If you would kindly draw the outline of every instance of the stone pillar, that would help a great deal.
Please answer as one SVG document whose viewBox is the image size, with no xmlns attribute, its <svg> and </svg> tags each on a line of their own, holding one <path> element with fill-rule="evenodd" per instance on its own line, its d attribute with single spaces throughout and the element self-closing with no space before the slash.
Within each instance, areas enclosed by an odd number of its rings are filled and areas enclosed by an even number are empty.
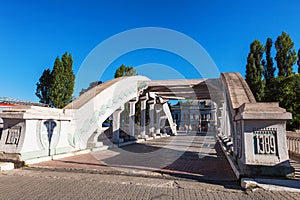
<svg viewBox="0 0 300 200">
<path fill-rule="evenodd" d="M 120 108 L 116 110 L 113 114 L 113 139 L 112 137 L 113 143 L 120 143 L 124 141 L 123 139 L 119 137 L 120 123 L 120 114 L 123 110 L 123 107 L 120 107 Z"/>
<path fill-rule="evenodd" d="M 217 125 L 217 107 L 216 103 L 213 102 L 212 105 L 211 116 L 212 126 L 212 130 L 215 131 L 216 131 Z"/>
<path fill-rule="evenodd" d="M 156 120 L 156 127 L 155 132 L 156 134 L 160 134 L 160 133 L 161 125 L 160 127 L 161 119 L 160 113 L 162 110 L 162 105 L 158 104 L 155 104 Z"/>
<path fill-rule="evenodd" d="M 226 101 L 222 101 L 222 114 L 221 123 L 222 123 L 221 127 L 222 131 L 221 129 L 223 135 L 227 137 L 227 138 L 230 137 L 230 126 L 228 113 L 229 111 L 226 104 L 227 103 Z"/>
<path fill-rule="evenodd" d="M 238 112 L 235 118 L 237 132 L 236 135 L 240 137 L 237 138 L 237 150 L 238 154 L 237 158 L 237 162 L 239 166 L 241 175 L 246 176 L 287 176 L 293 174 L 294 170 L 290 165 L 288 151 L 286 141 L 286 120 L 293 118 L 285 109 L 279 107 L 278 103 L 245 103 L 238 108 Z"/>
<path fill-rule="evenodd" d="M 130 107 L 129 116 L 129 130 L 130 138 L 134 139 L 135 137 L 135 105 L 137 101 L 135 100 L 137 99 L 132 99 L 134 100 L 130 100 L 129 103 Z"/>
<path fill-rule="evenodd" d="M 155 129 L 154 124 L 154 119 L 155 121 L 154 116 L 154 114 L 155 100 L 150 100 L 148 101 L 149 105 L 150 109 L 149 108 L 149 113 L 150 121 L 149 128 L 150 136 L 153 136 L 154 134 Z"/>
<path fill-rule="evenodd" d="M 142 138 L 146 138 L 146 108 L 147 100 L 147 96 L 144 96 L 140 98 L 141 102 L 141 130 L 140 128 L 141 132 L 140 133 Z"/>
</svg>

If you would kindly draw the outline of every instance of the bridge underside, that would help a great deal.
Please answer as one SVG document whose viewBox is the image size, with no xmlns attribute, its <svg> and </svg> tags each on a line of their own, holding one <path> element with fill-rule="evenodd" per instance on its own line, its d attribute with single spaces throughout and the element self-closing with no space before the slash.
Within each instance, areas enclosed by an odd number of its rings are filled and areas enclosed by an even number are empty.
<svg viewBox="0 0 300 200">
<path fill-rule="evenodd" d="M 148 81 L 146 82 L 147 86 L 143 93 L 154 93 L 158 97 L 165 100 L 193 100 L 216 99 L 220 99 L 223 95 L 223 88 L 220 79 L 196 79 L 192 80 L 160 80 Z"/>
</svg>

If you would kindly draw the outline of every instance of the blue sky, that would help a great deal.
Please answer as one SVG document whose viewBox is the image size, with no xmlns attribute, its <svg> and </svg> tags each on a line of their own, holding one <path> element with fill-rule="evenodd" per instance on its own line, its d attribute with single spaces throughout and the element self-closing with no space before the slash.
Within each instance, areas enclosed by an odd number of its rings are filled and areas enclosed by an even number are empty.
<svg viewBox="0 0 300 200">
<path fill-rule="evenodd" d="M 247 55 L 249 51 L 249 45 L 253 40 L 258 39 L 264 44 L 268 36 L 274 40 L 284 31 L 291 35 L 297 51 L 300 47 L 300 22 L 299 1 L 275 1 L 242 1 L 164 0 L 115 0 L 105 1 L 88 0 L 82 1 L 74 0 L 14 1 L 0 1 L 0 96 L 12 97 L 32 101 L 39 101 L 35 96 L 35 85 L 44 69 L 52 68 L 56 56 L 61 56 L 65 51 L 72 54 L 74 61 L 73 69 L 76 74 L 85 58 L 99 43 L 116 34 L 131 29 L 145 27 L 159 27 L 171 29 L 182 33 L 192 38 L 202 45 L 209 54 L 216 64 L 220 72 L 226 72 L 237 71 L 244 75 Z M 197 78 L 198 74 L 191 72 L 187 73 L 185 69 L 190 64 L 172 53 L 149 49 L 144 51 L 137 51 L 122 56 L 113 62 L 104 75 L 98 78 L 104 81 L 112 78 L 115 69 L 122 63 L 126 65 L 135 66 L 150 63 L 157 63 L 174 67 L 181 70 L 184 78 Z M 168 74 L 157 73 L 157 77 L 150 78 L 169 78 Z"/>
</svg>

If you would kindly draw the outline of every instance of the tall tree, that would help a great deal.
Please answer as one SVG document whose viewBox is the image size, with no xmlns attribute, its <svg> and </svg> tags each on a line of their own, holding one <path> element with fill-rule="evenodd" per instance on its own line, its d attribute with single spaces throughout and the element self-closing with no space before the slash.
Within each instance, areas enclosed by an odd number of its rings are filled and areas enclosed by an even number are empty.
<svg viewBox="0 0 300 200">
<path fill-rule="evenodd" d="M 273 60 L 271 56 L 272 43 L 272 39 L 271 38 L 267 38 L 266 45 L 265 44 L 266 61 L 264 61 L 264 73 L 263 71 L 264 78 L 266 82 L 266 86 L 268 86 L 271 79 L 274 78 L 275 67 L 273 67 Z"/>
<path fill-rule="evenodd" d="M 125 66 L 123 63 L 116 71 L 114 77 L 115 78 L 125 76 L 132 76 L 137 74 L 135 69 L 134 68 L 129 66 Z"/>
<path fill-rule="evenodd" d="M 65 106 L 71 101 L 74 88 L 75 75 L 72 69 L 73 61 L 71 54 L 65 53 L 62 57 L 61 59 L 57 57 L 54 64 L 53 70 L 51 74 L 52 78 L 52 82 L 50 86 L 50 99 L 54 107 L 61 108 Z"/>
<path fill-rule="evenodd" d="M 278 37 L 275 43 L 275 47 L 277 51 L 275 59 L 277 63 L 278 71 L 279 69 L 278 76 L 288 76 L 292 74 L 292 68 L 295 63 L 297 58 L 296 53 L 296 51 L 292 48 L 294 47 L 294 43 L 291 38 L 287 33 L 283 32 L 282 31 L 282 35 L 278 36 Z"/>
<path fill-rule="evenodd" d="M 299 105 L 300 97 L 300 74 L 293 74 L 287 77 L 278 76 L 278 77 L 272 80 L 272 81 L 276 88 L 276 90 L 273 95 L 273 101 L 278 101 L 280 106 L 284 108 L 289 112 L 291 112 L 293 117 L 292 119 L 287 121 L 287 127 L 289 130 L 298 129 L 300 128 L 300 103 Z"/>
<path fill-rule="evenodd" d="M 298 73 L 300 73 L 300 48 L 298 51 L 298 57 L 297 55 L 298 59 L 297 61 L 298 69 Z"/>
<path fill-rule="evenodd" d="M 36 83 L 36 96 L 40 99 L 40 103 L 42 103 L 50 105 L 50 92 L 51 76 L 51 71 L 48 67 L 48 69 L 44 70 L 40 78 L 38 83 Z"/>
<path fill-rule="evenodd" d="M 248 84 L 257 101 L 261 101 L 263 97 L 263 93 L 264 85 L 262 78 L 263 69 L 262 62 L 262 56 L 264 52 L 264 47 L 260 42 L 259 40 L 256 40 L 250 44 L 250 51 L 247 58 L 246 73 L 246 81 Z"/>
</svg>

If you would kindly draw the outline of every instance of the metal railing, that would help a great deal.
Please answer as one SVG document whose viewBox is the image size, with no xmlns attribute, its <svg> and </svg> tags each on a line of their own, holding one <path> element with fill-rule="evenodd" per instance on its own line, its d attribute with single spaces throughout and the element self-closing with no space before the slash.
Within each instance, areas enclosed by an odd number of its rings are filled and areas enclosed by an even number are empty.
<svg viewBox="0 0 300 200">
<path fill-rule="evenodd" d="M 287 148 L 288 146 L 289 153 L 294 154 L 300 155 L 300 133 L 294 132 L 287 132 Z"/>
</svg>

